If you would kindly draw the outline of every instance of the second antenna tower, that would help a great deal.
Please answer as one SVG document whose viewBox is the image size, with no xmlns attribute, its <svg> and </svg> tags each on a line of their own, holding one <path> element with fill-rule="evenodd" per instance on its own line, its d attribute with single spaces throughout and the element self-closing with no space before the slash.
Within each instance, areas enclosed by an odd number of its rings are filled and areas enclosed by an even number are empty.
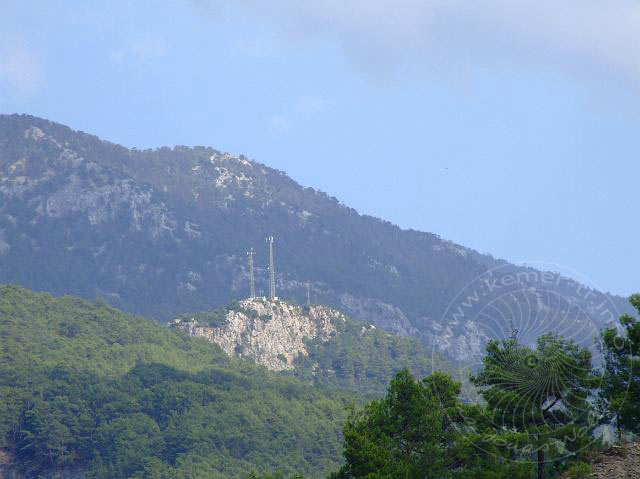
<svg viewBox="0 0 640 479">
<path fill-rule="evenodd" d="M 273 249 L 274 237 L 269 235 L 266 239 L 269 249 L 269 297 L 272 301 L 276 299 L 275 278 L 274 260 L 273 253 Z"/>
</svg>

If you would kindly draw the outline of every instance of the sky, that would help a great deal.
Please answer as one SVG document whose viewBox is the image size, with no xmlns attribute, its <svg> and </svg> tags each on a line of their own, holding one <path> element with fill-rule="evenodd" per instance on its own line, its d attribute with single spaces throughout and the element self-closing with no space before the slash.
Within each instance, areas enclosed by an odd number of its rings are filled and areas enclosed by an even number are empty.
<svg viewBox="0 0 640 479">
<path fill-rule="evenodd" d="M 428 231 L 477 250 L 516 262 L 556 264 L 605 291 L 626 295 L 640 290 L 638 243 L 639 231 L 637 189 L 640 170 L 640 4 L 635 0 L 262 0 L 50 1 L 0 0 L 0 112 L 37 115 L 130 147 L 144 148 L 168 145 L 205 145 L 251 158 L 284 171 L 300 183 L 326 192 L 360 211 L 409 228 Z"/>
</svg>

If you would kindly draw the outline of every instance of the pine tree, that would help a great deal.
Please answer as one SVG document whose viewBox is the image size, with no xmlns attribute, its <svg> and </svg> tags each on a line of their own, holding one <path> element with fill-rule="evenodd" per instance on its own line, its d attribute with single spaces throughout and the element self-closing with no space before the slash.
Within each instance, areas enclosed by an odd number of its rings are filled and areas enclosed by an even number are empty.
<svg viewBox="0 0 640 479">
<path fill-rule="evenodd" d="M 591 419 L 592 409 L 588 400 L 594 382 L 590 352 L 584 348 L 580 348 L 572 342 L 551 334 L 547 334 L 538 338 L 535 350 L 519 343 L 516 338 L 489 342 L 481 371 L 473 378 L 473 382 L 479 389 L 487 404 L 486 409 L 492 418 L 493 426 L 498 434 L 504 431 L 511 431 L 515 433 L 513 440 L 521 446 L 521 453 L 535 452 L 539 479 L 544 479 L 548 452 L 553 453 L 561 441 L 568 450 L 580 450 L 595 425 Z"/>
<path fill-rule="evenodd" d="M 476 428 L 483 411 L 478 406 L 463 404 L 459 399 L 460 385 L 445 374 L 437 372 L 420 381 L 416 381 L 407 370 L 403 370 L 392 380 L 385 398 L 369 403 L 363 411 L 353 411 L 344 429 L 344 449 L 345 465 L 330 479 L 507 479 L 529 477 L 530 466 L 508 460 L 496 449 L 488 450 L 482 442 L 485 432 Z"/>
<path fill-rule="evenodd" d="M 640 433 L 640 321 L 628 315 L 624 315 L 619 319 L 625 334 L 620 334 L 617 329 L 613 327 L 605 329 L 602 333 L 603 352 L 605 357 L 604 378 L 600 393 L 601 403 L 609 418 L 615 422 L 619 431 L 625 430 L 636 434 Z M 640 314 L 640 295 L 632 295 L 630 302 Z"/>
</svg>

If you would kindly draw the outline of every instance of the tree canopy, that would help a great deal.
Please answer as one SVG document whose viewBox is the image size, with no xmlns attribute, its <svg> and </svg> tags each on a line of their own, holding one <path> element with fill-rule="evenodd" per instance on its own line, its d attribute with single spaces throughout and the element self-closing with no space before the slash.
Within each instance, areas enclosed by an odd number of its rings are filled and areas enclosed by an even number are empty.
<svg viewBox="0 0 640 479">
<path fill-rule="evenodd" d="M 460 385 L 445 374 L 437 372 L 417 382 L 407 370 L 399 372 L 390 385 L 386 397 L 371 402 L 361 411 L 352 411 L 344 429 L 344 452 L 345 464 L 331 479 L 424 479 L 469 478 L 503 478 L 526 477 L 530 470 L 528 465 L 506 460 L 509 452 L 495 448 L 489 452 L 485 447 L 484 441 L 468 426 L 472 418 L 479 419 L 482 414 L 481 407 L 462 404 L 459 399 Z"/>
<path fill-rule="evenodd" d="M 609 418 L 613 420 L 620 431 L 628 431 L 636 434 L 640 433 L 640 321 L 629 315 L 623 315 L 620 319 L 620 329 L 613 327 L 605 329 L 602 333 L 602 341 L 605 358 L 604 379 L 600 395 L 604 407 L 609 414 Z M 640 314 L 640 295 L 636 294 L 632 296 L 630 301 Z"/>
<path fill-rule="evenodd" d="M 589 350 L 581 348 L 572 342 L 552 334 L 545 334 L 537 339 L 535 349 L 522 344 L 515 338 L 499 341 L 493 341 L 488 344 L 482 367 L 472 381 L 479 388 L 486 403 L 486 410 L 498 434 L 505 430 L 514 432 L 512 439 L 523 455 L 535 453 L 537 457 L 538 478 L 545 478 L 546 453 L 558 456 L 584 447 L 597 423 L 594 419 L 593 409 L 589 400 L 595 384 Z"/>
</svg>

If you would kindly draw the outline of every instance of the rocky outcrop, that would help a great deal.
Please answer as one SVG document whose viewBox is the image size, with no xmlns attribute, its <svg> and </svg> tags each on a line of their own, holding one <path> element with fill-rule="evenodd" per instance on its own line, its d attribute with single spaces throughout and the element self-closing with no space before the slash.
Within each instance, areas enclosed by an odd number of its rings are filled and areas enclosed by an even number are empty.
<svg viewBox="0 0 640 479">
<path fill-rule="evenodd" d="M 255 362 L 275 371 L 293 369 L 293 362 L 299 354 L 308 355 L 304 341 L 311 339 L 329 340 L 336 331 L 335 322 L 347 320 L 342 313 L 325 306 L 313 306 L 303 307 L 287 302 L 278 300 L 272 301 L 262 298 L 253 298 L 240 301 L 227 311 L 223 326 L 213 326 L 205 324 L 194 317 L 174 319 L 169 326 L 185 332 L 192 336 L 204 337 L 209 341 L 219 345 L 228 355 L 254 358 Z"/>
</svg>

